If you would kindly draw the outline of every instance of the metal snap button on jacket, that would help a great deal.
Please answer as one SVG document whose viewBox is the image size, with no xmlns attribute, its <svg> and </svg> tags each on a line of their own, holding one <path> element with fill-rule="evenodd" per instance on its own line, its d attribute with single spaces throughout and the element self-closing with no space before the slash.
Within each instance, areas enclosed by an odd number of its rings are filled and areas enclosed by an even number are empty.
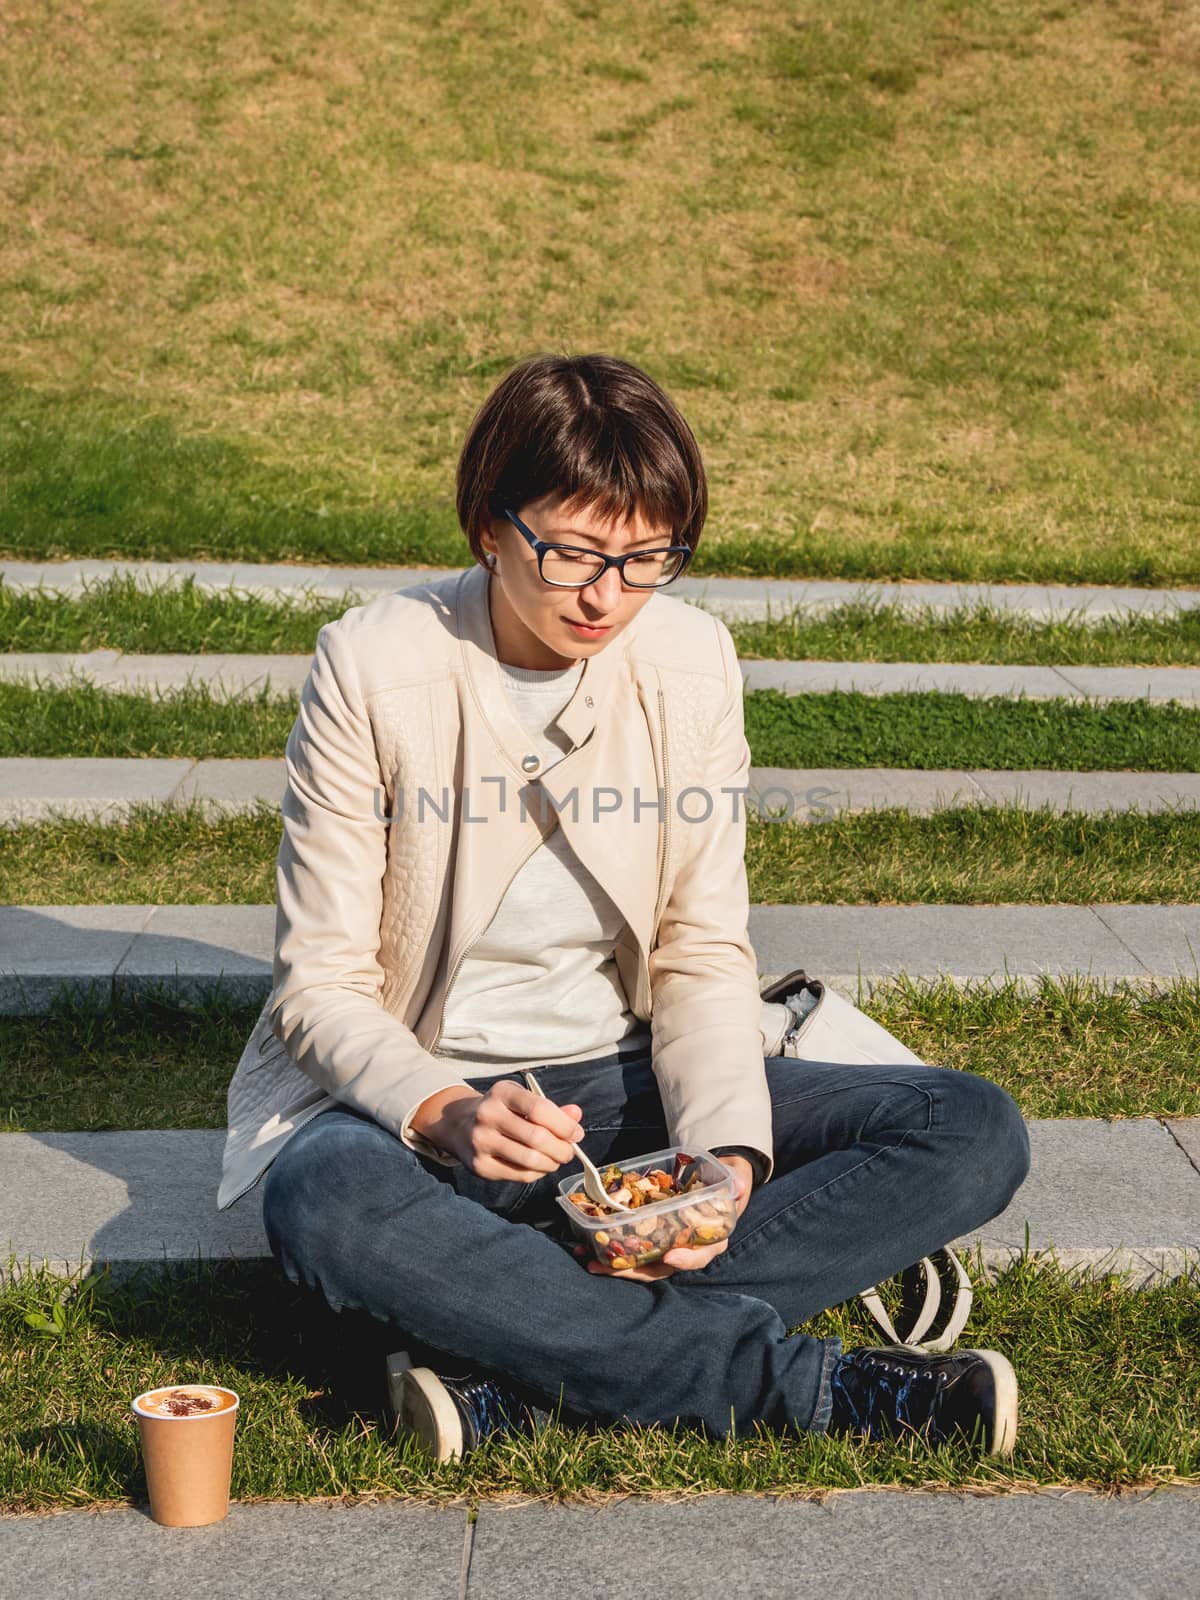
<svg viewBox="0 0 1200 1600">
<path fill-rule="evenodd" d="M 522 769 L 527 772 L 535 772 L 540 765 L 540 758 L 533 754 L 528 754 L 522 760 Z"/>
</svg>

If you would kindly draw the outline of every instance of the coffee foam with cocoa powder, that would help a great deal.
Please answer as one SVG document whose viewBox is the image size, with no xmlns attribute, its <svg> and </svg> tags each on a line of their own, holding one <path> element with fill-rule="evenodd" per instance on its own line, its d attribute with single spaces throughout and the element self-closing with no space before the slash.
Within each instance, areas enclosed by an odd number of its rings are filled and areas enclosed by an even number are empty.
<svg viewBox="0 0 1200 1600">
<path fill-rule="evenodd" d="M 133 1403 L 135 1412 L 149 1417 L 184 1418 L 213 1415 L 238 1406 L 238 1396 L 232 1391 L 211 1385 L 180 1385 L 152 1390 L 137 1397 Z"/>
</svg>

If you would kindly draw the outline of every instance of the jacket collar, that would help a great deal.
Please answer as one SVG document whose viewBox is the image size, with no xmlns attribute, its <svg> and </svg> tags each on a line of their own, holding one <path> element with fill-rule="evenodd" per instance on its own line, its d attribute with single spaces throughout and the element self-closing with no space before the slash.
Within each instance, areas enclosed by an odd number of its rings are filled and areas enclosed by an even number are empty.
<svg viewBox="0 0 1200 1600">
<path fill-rule="evenodd" d="M 471 688 L 503 750 L 519 773 L 522 756 L 529 750 L 529 736 L 514 714 L 498 660 L 488 601 L 491 574 L 477 563 L 462 573 L 457 590 L 458 629 Z M 555 724 L 579 747 L 590 737 L 601 714 L 614 698 L 630 641 L 653 603 L 654 597 L 612 646 L 588 658 L 575 692 Z"/>
</svg>

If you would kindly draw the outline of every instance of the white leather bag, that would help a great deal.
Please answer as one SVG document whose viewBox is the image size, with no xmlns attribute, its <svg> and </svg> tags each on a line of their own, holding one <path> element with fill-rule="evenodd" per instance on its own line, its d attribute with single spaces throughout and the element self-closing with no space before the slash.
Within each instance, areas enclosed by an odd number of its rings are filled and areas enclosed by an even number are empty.
<svg viewBox="0 0 1200 1600">
<path fill-rule="evenodd" d="M 817 996 L 816 1005 L 802 1021 L 797 1032 L 789 1037 L 784 1053 L 796 1059 L 852 1065 L 923 1064 L 919 1058 L 881 1025 L 840 994 L 819 980 L 807 977 L 799 985 Z"/>
</svg>

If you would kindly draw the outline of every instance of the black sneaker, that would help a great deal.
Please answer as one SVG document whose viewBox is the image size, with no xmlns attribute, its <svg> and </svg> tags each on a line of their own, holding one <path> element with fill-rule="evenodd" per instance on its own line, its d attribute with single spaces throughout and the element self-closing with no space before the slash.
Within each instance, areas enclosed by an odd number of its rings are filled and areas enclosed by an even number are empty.
<svg viewBox="0 0 1200 1600">
<path fill-rule="evenodd" d="M 550 1414 L 530 1405 L 492 1380 L 440 1375 L 427 1367 L 412 1367 L 406 1352 L 397 1352 L 387 1358 L 388 1401 L 395 1436 L 416 1438 L 439 1461 L 465 1456 L 488 1437 L 532 1433 L 537 1424 L 550 1421 Z"/>
<path fill-rule="evenodd" d="M 992 1350 L 967 1350 L 933 1355 L 900 1345 L 853 1350 L 840 1357 L 833 1372 L 833 1410 L 829 1432 L 860 1432 L 873 1439 L 912 1431 L 923 1434 L 933 1446 L 957 1436 L 979 1443 L 986 1454 L 1011 1457 L 1016 1438 L 1018 1393 L 1016 1376 L 1007 1358 Z"/>
</svg>

